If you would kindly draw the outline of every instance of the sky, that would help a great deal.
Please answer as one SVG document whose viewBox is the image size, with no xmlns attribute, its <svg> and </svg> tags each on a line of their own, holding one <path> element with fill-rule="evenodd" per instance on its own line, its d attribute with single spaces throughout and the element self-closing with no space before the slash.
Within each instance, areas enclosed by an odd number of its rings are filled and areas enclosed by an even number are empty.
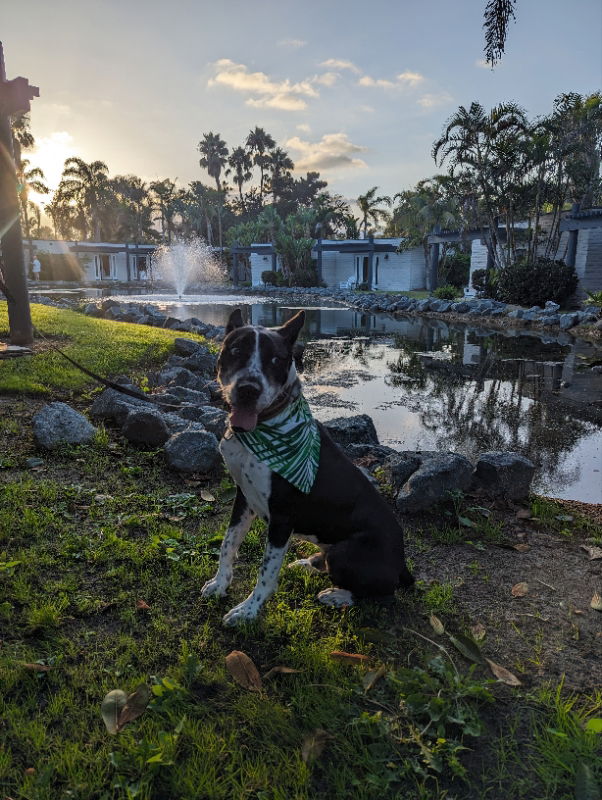
<svg viewBox="0 0 602 800">
<path fill-rule="evenodd" d="M 23 75 L 40 88 L 40 97 L 32 102 L 31 123 L 37 145 L 29 160 L 44 170 L 50 187 L 55 189 L 66 157 L 106 161 L 112 174 L 136 174 L 149 181 L 169 177 L 184 185 L 193 179 L 213 183 L 198 163 L 197 143 L 207 131 L 219 132 L 231 149 L 241 144 L 254 126 L 264 127 L 294 159 L 299 175 L 310 169 L 319 171 L 331 190 L 351 199 L 373 186 L 390 196 L 441 170 L 432 160 L 430 147 L 455 109 L 477 100 L 488 109 L 501 101 L 516 100 L 533 117 L 551 112 L 554 97 L 563 92 L 589 93 L 602 89 L 602 1 L 593 0 L 519 0 L 502 62 L 493 71 L 483 63 L 482 15 L 486 0 L 320 0 L 214 0 L 143 0 L 3 0 L 1 30 L 8 78 Z"/>
</svg>

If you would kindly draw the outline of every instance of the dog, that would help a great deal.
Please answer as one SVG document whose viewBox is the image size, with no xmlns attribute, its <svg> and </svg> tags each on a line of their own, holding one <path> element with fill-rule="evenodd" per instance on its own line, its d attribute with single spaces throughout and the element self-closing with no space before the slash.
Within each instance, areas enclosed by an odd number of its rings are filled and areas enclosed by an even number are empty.
<svg viewBox="0 0 602 800">
<path fill-rule="evenodd" d="M 320 603 L 339 607 L 352 605 L 355 599 L 391 595 L 399 586 L 409 587 L 414 581 L 405 561 L 402 530 L 389 506 L 365 475 L 349 460 L 320 423 L 314 420 L 303 396 L 294 360 L 295 343 L 306 318 L 302 310 L 282 326 L 269 329 L 244 324 L 239 308 L 230 315 L 218 363 L 218 378 L 225 401 L 230 407 L 229 426 L 220 443 L 221 454 L 238 487 L 229 525 L 222 543 L 217 574 L 203 586 L 202 596 L 224 596 L 233 578 L 233 565 L 241 544 L 256 516 L 267 522 L 267 542 L 258 580 L 250 596 L 227 613 L 222 621 L 229 626 L 256 619 L 263 605 L 276 589 L 280 570 L 292 536 L 314 542 L 321 550 L 314 556 L 290 564 L 327 572 L 335 585 L 318 593 Z"/>
</svg>

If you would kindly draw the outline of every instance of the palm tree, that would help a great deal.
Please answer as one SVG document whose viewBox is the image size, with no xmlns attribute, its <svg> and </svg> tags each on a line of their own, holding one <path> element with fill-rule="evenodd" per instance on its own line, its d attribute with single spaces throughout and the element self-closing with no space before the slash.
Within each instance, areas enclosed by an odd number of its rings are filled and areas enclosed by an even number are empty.
<svg viewBox="0 0 602 800">
<path fill-rule="evenodd" d="M 163 240 L 170 244 L 172 239 L 173 229 L 173 219 L 176 212 L 176 200 L 177 194 L 175 182 L 167 178 L 161 181 L 155 181 L 150 183 L 151 196 L 154 200 L 153 208 L 161 215 L 156 219 L 160 219 L 162 236 Z"/>
<path fill-rule="evenodd" d="M 287 153 L 281 148 L 278 147 L 271 150 L 267 156 L 267 166 L 270 171 L 270 191 L 272 192 L 273 200 L 275 203 L 281 194 L 283 186 L 283 181 L 288 177 L 290 181 L 290 173 L 294 168 L 294 163 Z"/>
<path fill-rule="evenodd" d="M 229 165 L 234 171 L 234 183 L 238 186 L 240 202 L 243 208 L 244 204 L 242 190 L 243 184 L 251 179 L 252 175 L 252 169 L 253 163 L 251 155 L 246 151 L 244 147 L 240 146 L 233 150 L 228 160 Z"/>
<path fill-rule="evenodd" d="M 511 19 L 515 18 L 514 9 L 516 5 L 516 0 L 488 0 L 485 10 L 484 18 L 485 40 L 485 50 L 486 60 L 493 67 L 498 60 L 503 56 L 505 49 L 505 45 L 509 23 Z"/>
<path fill-rule="evenodd" d="M 201 167 L 206 168 L 210 176 L 214 178 L 216 182 L 216 187 L 221 199 L 218 209 L 218 229 L 220 252 L 223 256 L 222 213 L 223 199 L 225 195 L 224 187 L 222 187 L 220 180 L 221 173 L 227 162 L 228 156 L 228 149 L 224 140 L 221 139 L 220 135 L 210 132 L 203 135 L 203 139 L 198 143 L 198 149 L 201 153 L 202 157 L 199 162 Z"/>
<path fill-rule="evenodd" d="M 48 194 L 49 190 L 44 182 L 45 178 L 43 171 L 38 167 L 29 168 L 30 161 L 26 159 L 22 159 L 17 162 L 17 170 L 18 192 L 23 222 L 23 227 L 25 235 L 28 240 L 29 257 L 30 263 L 33 259 L 33 252 L 32 235 L 29 215 L 32 210 L 32 206 L 37 209 L 37 206 L 29 200 L 29 192 L 34 191 L 40 194 Z"/>
<path fill-rule="evenodd" d="M 60 186 L 61 194 L 64 200 L 73 203 L 86 224 L 86 230 L 98 241 L 101 235 L 102 216 L 107 207 L 110 193 L 108 179 L 108 167 L 103 161 L 96 161 L 88 163 L 77 157 L 66 159 Z"/>
<path fill-rule="evenodd" d="M 463 170 L 463 176 L 472 175 L 480 196 L 489 230 L 489 248 L 495 263 L 505 265 L 510 261 L 510 236 L 505 250 L 501 247 L 497 218 L 500 213 L 504 213 L 507 221 L 507 227 L 513 228 L 515 207 L 512 202 L 512 193 L 520 173 L 523 169 L 524 143 L 529 128 L 524 111 L 515 103 L 500 104 L 487 113 L 479 103 L 472 103 L 469 110 L 462 106 L 447 122 L 443 134 L 433 145 L 432 154 L 438 166 L 448 161 L 450 165 L 450 176 L 453 177 L 456 170 Z"/>
<path fill-rule="evenodd" d="M 365 238 L 367 234 L 368 223 L 371 219 L 375 225 L 380 221 L 388 218 L 388 212 L 378 207 L 384 203 L 389 207 L 391 204 L 391 198 L 387 196 L 376 196 L 378 187 L 374 186 L 364 195 L 360 195 L 356 200 L 362 215 L 361 226 L 363 226 Z"/>
<path fill-rule="evenodd" d="M 246 141 L 246 145 L 253 157 L 254 164 L 260 168 L 260 196 L 263 201 L 264 187 L 264 174 L 270 162 L 265 152 L 274 148 L 276 144 L 275 140 L 260 127 L 257 127 L 248 134 Z"/>
</svg>

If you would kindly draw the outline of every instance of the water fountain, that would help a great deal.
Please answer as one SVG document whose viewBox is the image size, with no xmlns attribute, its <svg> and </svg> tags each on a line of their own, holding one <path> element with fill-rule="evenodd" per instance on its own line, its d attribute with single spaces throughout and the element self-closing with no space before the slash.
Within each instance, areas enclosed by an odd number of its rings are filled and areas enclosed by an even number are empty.
<svg viewBox="0 0 602 800">
<path fill-rule="evenodd" d="M 215 258 L 211 247 L 203 240 L 198 237 L 160 246 L 155 253 L 152 266 L 153 279 L 166 283 L 173 287 L 180 300 L 188 288 L 199 284 L 215 286 L 225 284 L 226 272 L 224 265 Z"/>
</svg>

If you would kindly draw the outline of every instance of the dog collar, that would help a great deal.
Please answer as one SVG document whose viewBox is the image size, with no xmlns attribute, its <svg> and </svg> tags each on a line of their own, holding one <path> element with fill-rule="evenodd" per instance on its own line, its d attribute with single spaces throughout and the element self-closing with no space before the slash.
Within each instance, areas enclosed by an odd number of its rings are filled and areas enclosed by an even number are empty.
<svg viewBox="0 0 602 800">
<path fill-rule="evenodd" d="M 319 464 L 320 450 L 320 434 L 305 397 L 301 394 L 279 413 L 259 423 L 252 432 L 233 432 L 243 445 L 272 470 L 285 479 L 305 494 L 310 492 L 315 481 Z"/>
</svg>

